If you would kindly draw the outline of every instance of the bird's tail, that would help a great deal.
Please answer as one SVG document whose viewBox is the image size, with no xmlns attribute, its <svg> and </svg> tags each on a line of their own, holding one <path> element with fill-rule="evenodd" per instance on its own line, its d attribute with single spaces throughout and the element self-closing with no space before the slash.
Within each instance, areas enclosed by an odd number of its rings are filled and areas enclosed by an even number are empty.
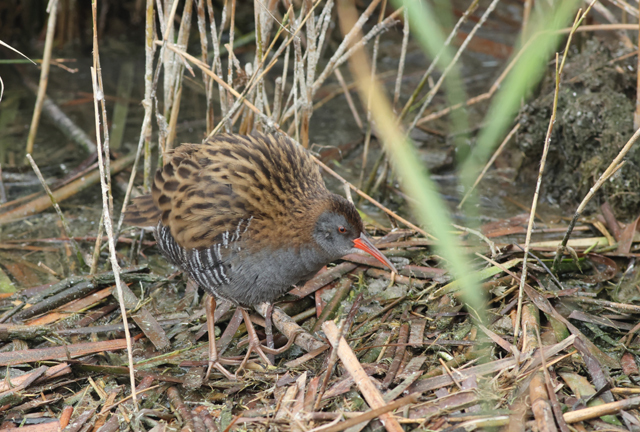
<svg viewBox="0 0 640 432">
<path fill-rule="evenodd" d="M 160 219 L 161 215 L 161 210 L 156 205 L 151 195 L 144 195 L 132 199 L 132 203 L 128 207 L 125 215 L 124 222 L 129 225 L 144 227 L 155 227 Z"/>
</svg>

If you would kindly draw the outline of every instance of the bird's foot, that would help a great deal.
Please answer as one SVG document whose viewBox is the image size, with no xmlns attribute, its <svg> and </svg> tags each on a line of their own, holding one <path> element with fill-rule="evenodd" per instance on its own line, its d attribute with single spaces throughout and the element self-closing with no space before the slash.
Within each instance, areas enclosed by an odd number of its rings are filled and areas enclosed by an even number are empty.
<svg viewBox="0 0 640 432">
<path fill-rule="evenodd" d="M 230 381 L 236 381 L 237 379 L 236 375 L 232 374 L 225 368 L 220 363 L 217 359 L 212 359 L 210 356 L 206 375 L 205 373 L 204 381 L 208 381 L 212 368 L 216 368 L 220 372 Z"/>
<path fill-rule="evenodd" d="M 237 377 L 238 372 L 244 369 L 252 353 L 256 352 L 265 364 L 271 366 L 273 365 L 267 356 L 267 354 L 278 355 L 288 350 L 294 342 L 299 333 L 297 332 L 288 340 L 285 346 L 277 349 L 270 348 L 262 345 L 249 316 L 248 312 L 243 308 L 241 309 L 247 330 L 248 336 L 248 348 L 245 357 L 236 372 Z"/>
</svg>

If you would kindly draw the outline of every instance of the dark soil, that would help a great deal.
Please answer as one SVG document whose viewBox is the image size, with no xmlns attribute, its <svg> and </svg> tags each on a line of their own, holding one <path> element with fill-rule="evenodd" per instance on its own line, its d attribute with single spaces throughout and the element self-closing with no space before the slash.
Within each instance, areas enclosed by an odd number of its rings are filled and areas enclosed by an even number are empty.
<svg viewBox="0 0 640 432">
<path fill-rule="evenodd" d="M 635 57 L 619 61 L 614 60 L 629 52 L 620 44 L 609 44 L 597 39 L 590 39 L 578 47 L 572 47 L 564 71 L 558 99 L 557 116 L 552 133 L 546 171 L 543 180 L 543 197 L 551 203 L 556 203 L 563 208 L 576 206 L 626 143 L 633 133 L 633 116 L 636 87 Z M 521 109 L 519 121 L 521 126 L 516 140 L 525 157 L 520 171 L 519 180 L 528 185 L 535 181 L 552 110 L 555 76 L 549 73 L 544 79 L 537 97 Z M 596 198 L 590 204 L 589 209 L 593 210 L 607 199 L 618 217 L 628 218 L 637 216 L 640 210 L 640 150 L 636 145 L 628 153 L 625 164 L 602 188 Z"/>
</svg>

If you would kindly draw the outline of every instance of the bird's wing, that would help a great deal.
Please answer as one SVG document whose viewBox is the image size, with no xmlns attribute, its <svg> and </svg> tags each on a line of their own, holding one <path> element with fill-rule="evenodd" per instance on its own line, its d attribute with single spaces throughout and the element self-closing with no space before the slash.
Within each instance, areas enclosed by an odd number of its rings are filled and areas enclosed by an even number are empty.
<svg viewBox="0 0 640 432">
<path fill-rule="evenodd" d="M 187 248 L 205 248 L 214 244 L 235 241 L 252 226 L 253 235 L 269 235 L 272 239 L 285 238 L 277 231 L 291 229 L 291 224 L 303 223 L 297 219 L 311 202 L 327 192 L 317 167 L 305 150 L 288 138 L 265 135 L 242 136 L 234 135 L 217 135 L 204 144 L 184 144 L 176 149 L 168 162 L 156 174 L 152 191 L 153 201 L 160 211 L 163 225 L 170 227 L 172 235 L 180 246 Z"/>
</svg>

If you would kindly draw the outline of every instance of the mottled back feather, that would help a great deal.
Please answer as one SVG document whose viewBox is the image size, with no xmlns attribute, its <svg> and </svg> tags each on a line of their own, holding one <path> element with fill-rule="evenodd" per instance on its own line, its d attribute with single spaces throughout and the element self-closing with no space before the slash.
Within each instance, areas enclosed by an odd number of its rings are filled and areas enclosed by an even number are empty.
<svg viewBox="0 0 640 432">
<path fill-rule="evenodd" d="M 331 194 L 327 191 L 317 166 L 305 149 L 286 137 L 260 134 L 245 136 L 221 134 L 213 137 L 203 144 L 183 144 L 167 157 L 163 168 L 157 171 L 152 190 L 152 205 L 148 195 L 134 200 L 125 220 L 134 225 L 155 226 L 159 218 L 169 228 L 176 242 L 184 248 L 205 248 L 223 240 L 223 236 L 248 229 L 250 217 L 250 235 L 253 245 L 267 244 L 274 249 L 286 242 L 288 247 L 310 242 L 314 223 L 318 215 L 332 206 Z M 302 233 L 292 239 L 290 233 Z"/>
</svg>

